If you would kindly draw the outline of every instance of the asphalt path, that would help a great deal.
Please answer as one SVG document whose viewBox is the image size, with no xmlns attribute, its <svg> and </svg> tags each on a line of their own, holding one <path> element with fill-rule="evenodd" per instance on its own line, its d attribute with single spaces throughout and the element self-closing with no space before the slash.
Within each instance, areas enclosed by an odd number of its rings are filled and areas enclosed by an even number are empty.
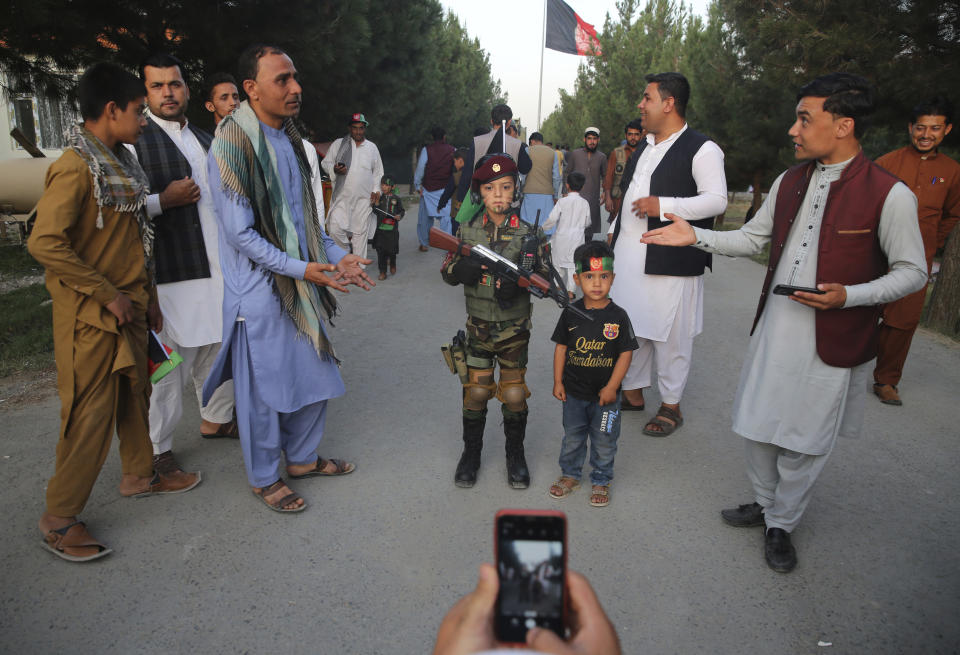
<svg viewBox="0 0 960 655">
<path fill-rule="evenodd" d="M 957 613 L 960 606 L 960 408 L 960 346 L 921 330 L 915 339 L 901 387 L 904 407 L 893 409 L 868 396 L 863 435 L 838 443 L 794 539 L 800 559 L 796 571 L 783 576 L 764 564 L 761 529 L 734 529 L 721 523 L 718 510 L 753 500 L 743 469 L 741 439 L 730 432 L 730 409 L 764 270 L 756 263 L 719 257 L 706 280 L 704 333 L 696 340 L 691 376 L 682 404 L 686 425 L 670 438 L 649 438 L 640 433 L 650 411 L 624 417 L 609 508 L 590 508 L 588 486 L 557 502 L 546 491 L 558 474 L 562 408 L 551 395 L 552 330 L 560 311 L 551 301 L 536 301 L 527 380 L 532 391 L 526 453 L 533 479 L 528 491 L 507 487 L 498 407 L 492 402 L 479 480 L 473 490 L 455 488 L 452 478 L 460 447 L 460 385 L 444 366 L 439 349 L 465 321 L 462 291 L 440 281 L 441 251 L 416 252 L 415 205 L 401 225 L 399 272 L 368 293 L 351 287 L 332 333 L 348 392 L 331 403 L 321 455 L 347 458 L 359 468 L 350 476 L 299 481 L 295 486 L 310 506 L 302 514 L 282 515 L 269 511 L 249 492 L 238 442 L 198 438 L 199 415 L 191 399 L 176 434 L 174 449 L 187 468 L 203 470 L 203 484 L 187 494 L 132 500 L 118 496 L 119 460 L 114 447 L 82 517 L 115 552 L 104 560 L 79 565 L 62 561 L 42 550 L 36 525 L 53 465 L 59 418 L 59 401 L 51 393 L 32 403 L 0 403 L 0 467 L 6 536 L 0 543 L 0 651 L 14 653 L 265 653 L 427 653 L 446 610 L 474 585 L 478 563 L 492 560 L 492 518 L 504 507 L 564 509 L 569 519 L 569 566 L 589 576 L 618 631 L 626 653 L 955 653 L 960 647 Z M 656 392 L 647 394 L 648 409 L 658 405 Z"/>
</svg>

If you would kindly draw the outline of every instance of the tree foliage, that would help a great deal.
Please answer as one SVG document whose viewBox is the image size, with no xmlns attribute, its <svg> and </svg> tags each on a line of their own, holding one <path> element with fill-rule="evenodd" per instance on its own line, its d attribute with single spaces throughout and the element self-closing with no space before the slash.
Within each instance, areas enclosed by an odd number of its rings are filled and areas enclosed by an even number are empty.
<svg viewBox="0 0 960 655">
<path fill-rule="evenodd" d="M 672 70 L 685 74 L 692 83 L 692 95 L 688 115 L 691 125 L 715 139 L 725 154 L 729 188 L 768 187 L 777 174 L 794 161 L 787 131 L 792 123 L 796 90 L 816 76 L 836 70 L 861 74 L 875 82 L 881 103 L 862 144 L 872 158 L 903 145 L 909 108 L 921 98 L 943 92 L 960 105 L 960 2 L 937 0 L 714 0 L 705 19 L 690 15 L 685 5 L 669 0 L 623 0 L 617 4 L 617 17 L 607 16 L 600 38 L 603 56 L 589 58 L 580 66 L 573 94 L 562 93 L 558 108 L 544 121 L 543 129 L 546 139 L 579 145 L 585 125 L 601 127 L 601 147 L 608 150 L 619 142 L 624 124 L 633 117 L 644 86 L 643 75 Z"/>
<path fill-rule="evenodd" d="M 323 141 L 345 135 L 347 117 L 356 110 L 365 113 L 370 123 L 368 134 L 385 153 L 405 153 L 425 139 L 434 123 L 446 127 L 454 142 L 465 142 L 475 126 L 487 123 L 490 105 L 501 99 L 500 84 L 492 79 L 488 57 L 452 14 L 445 15 L 438 0 L 291 0 L 280 5 L 269 0 L 221 0 L 198 2 L 173 0 L 8 0 L 10 20 L 0 25 L 0 64 L 14 93 L 32 92 L 56 97 L 69 96 L 75 83 L 74 74 L 95 61 L 110 60 L 135 70 L 149 53 L 167 50 L 184 61 L 192 97 L 190 118 L 205 126 L 211 122 L 203 107 L 202 78 L 217 70 L 235 73 L 238 54 L 255 41 L 278 45 L 288 52 L 296 65 L 305 91 L 301 120 Z"/>
<path fill-rule="evenodd" d="M 641 10 L 639 0 L 620 0 L 617 4 L 617 18 L 607 15 L 602 32 L 599 36 L 602 56 L 589 57 L 580 65 L 573 95 L 562 91 L 559 107 L 544 121 L 541 131 L 549 141 L 566 143 L 573 147 L 581 145 L 584 127 L 597 126 L 601 133 L 601 148 L 606 152 L 621 141 L 626 123 L 639 115 L 636 108 L 645 87 L 644 74 L 663 70 L 675 70 L 679 67 L 683 40 L 683 24 L 687 11 L 684 5 L 670 0 L 652 0 Z"/>
</svg>

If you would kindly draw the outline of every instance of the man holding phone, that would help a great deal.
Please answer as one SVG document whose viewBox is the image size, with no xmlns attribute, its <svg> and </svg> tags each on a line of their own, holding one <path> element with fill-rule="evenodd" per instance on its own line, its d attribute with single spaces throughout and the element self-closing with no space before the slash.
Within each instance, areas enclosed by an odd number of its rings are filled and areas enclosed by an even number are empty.
<svg viewBox="0 0 960 655">
<path fill-rule="evenodd" d="M 862 426 L 870 360 L 876 356 L 880 306 L 921 288 L 926 282 L 923 247 L 917 223 L 917 202 L 909 188 L 865 157 L 860 146 L 865 119 L 874 109 L 874 89 L 865 78 L 845 73 L 830 73 L 804 86 L 797 95 L 796 120 L 789 132 L 801 164 L 786 171 L 773 183 L 767 200 L 753 219 L 737 231 L 723 233 L 691 226 L 677 216 L 666 214 L 673 224 L 643 234 L 643 243 L 673 246 L 693 245 L 709 252 L 733 256 L 751 255 L 771 243 L 770 260 L 733 409 L 733 431 L 744 437 L 747 473 L 755 492 L 754 502 L 720 512 L 724 522 L 737 527 L 766 526 L 764 551 L 767 564 L 777 572 L 791 572 L 798 560 L 789 536 L 799 522 L 838 435 L 857 435 Z M 786 296 L 768 294 L 777 285 L 816 287 L 822 294 L 798 291 Z"/>
<path fill-rule="evenodd" d="M 566 582 L 570 606 L 570 622 L 572 633 L 569 640 L 564 640 L 549 629 L 535 627 L 526 632 L 526 645 L 532 650 L 527 652 L 561 655 L 588 653 L 599 655 L 620 655 L 621 649 L 615 628 L 605 613 L 595 592 L 586 578 L 577 572 L 568 571 Z M 457 602 L 446 615 L 439 627 L 433 655 L 462 655 L 500 652 L 494 634 L 494 609 L 499 588 L 499 580 L 495 567 L 486 563 L 481 565 L 476 588 Z"/>
</svg>

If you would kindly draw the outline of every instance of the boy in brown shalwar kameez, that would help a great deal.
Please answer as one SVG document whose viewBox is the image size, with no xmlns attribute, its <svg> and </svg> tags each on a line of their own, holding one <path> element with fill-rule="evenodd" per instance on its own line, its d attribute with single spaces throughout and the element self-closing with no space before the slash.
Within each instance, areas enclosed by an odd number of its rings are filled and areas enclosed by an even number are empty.
<svg viewBox="0 0 960 655">
<path fill-rule="evenodd" d="M 147 179 L 134 158 L 121 144 L 135 142 L 143 126 L 144 86 L 135 76 L 111 64 L 97 64 L 86 71 L 80 80 L 78 92 L 84 123 L 73 127 L 69 134 L 70 147 L 48 170 L 44 193 L 37 207 L 37 220 L 27 245 L 30 252 L 46 269 L 46 284 L 53 301 L 53 334 L 62 411 L 55 472 L 47 487 L 47 508 L 39 523 L 45 548 L 69 561 L 85 561 L 105 556 L 112 551 L 90 535 L 76 516 L 83 510 L 107 454 L 116 427 L 123 473 L 119 489 L 126 496 L 187 490 L 178 480 L 154 475 L 148 427 L 149 381 L 147 370 L 147 325 L 159 331 L 162 321 L 149 268 L 153 231 L 144 211 Z"/>
</svg>

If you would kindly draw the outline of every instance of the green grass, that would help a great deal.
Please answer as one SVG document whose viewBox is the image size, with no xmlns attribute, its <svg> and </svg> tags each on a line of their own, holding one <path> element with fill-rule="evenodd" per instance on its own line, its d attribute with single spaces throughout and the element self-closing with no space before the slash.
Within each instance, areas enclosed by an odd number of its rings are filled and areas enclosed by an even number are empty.
<svg viewBox="0 0 960 655">
<path fill-rule="evenodd" d="M 0 377 L 27 370 L 38 370 L 53 365 L 52 307 L 49 303 L 43 304 L 51 298 L 43 284 L 33 284 L 0 294 Z M 0 248 L 0 280 L 12 280 L 42 274 L 43 269 L 30 255 L 22 245 L 2 244 Z"/>
<path fill-rule="evenodd" d="M 29 254 L 24 246 L 8 244 L 4 244 L 0 246 L 0 277 L 12 276 L 35 275 L 43 272 L 42 266 Z"/>
<path fill-rule="evenodd" d="M 0 315 L 0 377 L 26 370 L 38 370 L 53 365 L 52 304 L 42 304 L 49 299 L 49 294 L 43 284 L 33 284 L 0 295 L 0 306 L 4 307 Z"/>
</svg>

